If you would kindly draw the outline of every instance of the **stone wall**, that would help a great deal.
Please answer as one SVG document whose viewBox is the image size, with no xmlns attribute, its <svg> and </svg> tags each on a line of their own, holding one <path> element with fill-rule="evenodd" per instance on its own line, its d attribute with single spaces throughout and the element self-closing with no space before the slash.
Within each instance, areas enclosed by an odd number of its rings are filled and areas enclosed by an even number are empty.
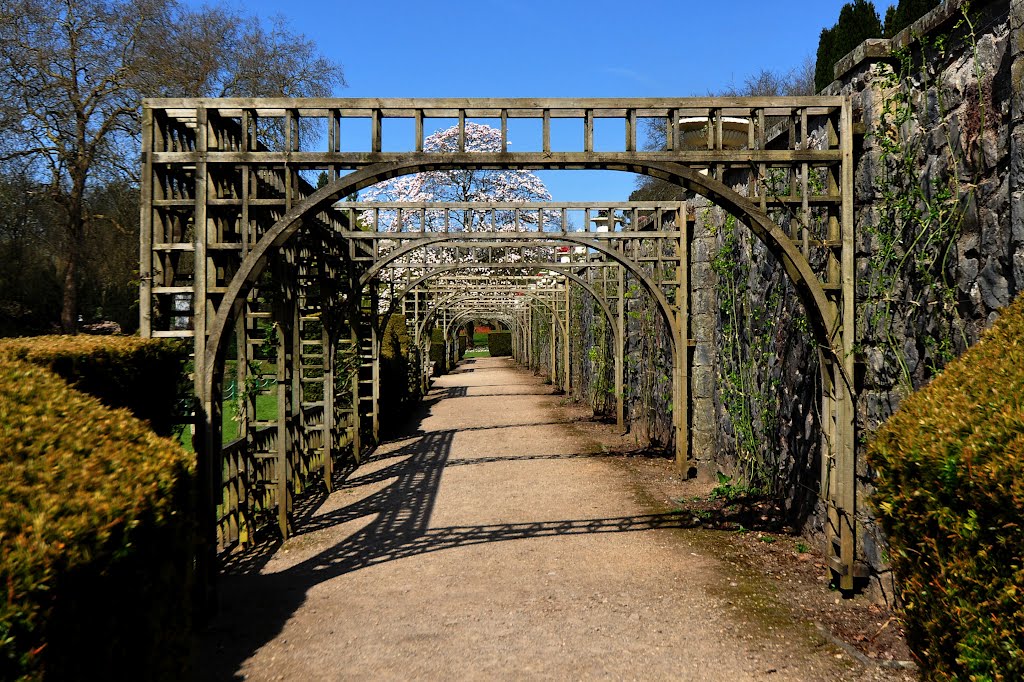
<svg viewBox="0 0 1024 682">
<path fill-rule="evenodd" d="M 857 292 L 858 300 L 857 345 L 862 377 L 857 418 L 861 444 L 897 408 L 902 398 L 928 381 L 944 365 L 974 343 L 1024 285 L 1024 183 L 1024 133 L 1020 126 L 1022 111 L 1022 1 L 993 0 L 988 2 L 953 0 L 941 5 L 892 40 L 869 40 L 836 65 L 837 80 L 825 92 L 850 95 L 863 139 L 857 154 L 855 189 Z M 862 554 L 877 574 L 885 575 L 884 542 L 871 518 L 869 503 L 873 477 L 861 452 L 857 457 Z"/>
<path fill-rule="evenodd" d="M 1024 0 L 949 0 L 893 39 L 867 41 L 836 65 L 837 80 L 824 93 L 850 95 L 857 128 L 855 186 L 857 309 L 858 548 L 880 588 L 890 593 L 883 540 L 870 512 L 873 475 L 863 457 L 863 445 L 905 397 L 973 343 L 1024 285 Z M 820 531 L 820 505 L 817 500 L 820 451 L 820 366 L 801 307 L 780 266 L 746 230 L 732 230 L 727 215 L 698 197 L 688 197 L 694 229 L 691 251 L 692 412 L 690 418 L 693 458 L 700 471 L 752 478 L 784 499 L 793 524 L 809 532 Z M 626 373 L 627 417 L 634 433 L 670 445 L 671 424 L 665 401 L 650 386 L 650 378 L 665 370 L 668 342 L 652 303 L 641 294 L 631 296 L 627 324 L 627 355 L 634 358 Z M 737 407 L 734 384 L 740 380 L 749 404 Z M 578 396 L 587 396 L 588 380 L 579 374 Z"/>
</svg>

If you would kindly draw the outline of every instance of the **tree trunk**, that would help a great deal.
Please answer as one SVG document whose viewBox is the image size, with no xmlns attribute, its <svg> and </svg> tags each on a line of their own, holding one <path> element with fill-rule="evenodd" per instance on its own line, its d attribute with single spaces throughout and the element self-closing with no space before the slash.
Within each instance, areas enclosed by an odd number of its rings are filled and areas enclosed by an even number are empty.
<svg viewBox="0 0 1024 682">
<path fill-rule="evenodd" d="M 65 246 L 67 259 L 63 285 L 61 319 L 61 331 L 66 334 L 78 334 L 78 307 L 77 284 L 80 255 L 83 247 L 84 223 L 84 210 L 83 203 L 85 188 L 85 182 L 83 178 L 73 183 L 67 207 L 66 238 Z"/>
</svg>

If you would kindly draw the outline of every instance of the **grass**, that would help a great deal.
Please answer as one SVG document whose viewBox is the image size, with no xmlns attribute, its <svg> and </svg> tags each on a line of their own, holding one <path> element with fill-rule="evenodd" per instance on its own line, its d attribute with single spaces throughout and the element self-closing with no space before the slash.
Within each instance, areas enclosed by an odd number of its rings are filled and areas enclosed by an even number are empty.
<svg viewBox="0 0 1024 682">
<path fill-rule="evenodd" d="M 482 348 L 479 347 L 475 349 L 469 349 L 465 352 L 464 357 L 467 358 L 471 358 L 490 357 L 490 353 L 485 344 Z"/>
<path fill-rule="evenodd" d="M 222 403 L 222 443 L 227 443 L 237 439 L 239 431 L 239 423 L 236 419 L 237 411 L 237 401 L 232 400 Z M 256 395 L 256 421 L 271 421 L 276 419 L 277 413 L 277 396 L 276 392 Z M 187 451 L 193 451 L 192 442 L 192 434 L 187 427 L 180 436 L 180 442 Z"/>
</svg>

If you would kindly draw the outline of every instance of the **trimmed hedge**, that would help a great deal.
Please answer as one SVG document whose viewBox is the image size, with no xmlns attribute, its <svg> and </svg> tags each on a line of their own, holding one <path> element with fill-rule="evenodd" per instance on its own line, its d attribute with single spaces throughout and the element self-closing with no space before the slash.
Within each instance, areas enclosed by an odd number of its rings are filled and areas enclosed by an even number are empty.
<svg viewBox="0 0 1024 682">
<path fill-rule="evenodd" d="M 185 343 L 175 340 L 156 340 L 127 337 L 74 335 L 9 338 L 0 340 L 0 356 L 13 356 L 50 369 L 75 388 L 97 398 L 109 407 L 130 409 L 136 417 L 149 423 L 158 434 L 169 436 L 180 419 L 180 401 L 187 393 L 185 366 L 189 351 Z"/>
<path fill-rule="evenodd" d="M 512 356 L 512 341 L 511 332 L 492 332 L 488 334 L 488 346 L 489 352 L 492 357 L 507 356 Z"/>
<path fill-rule="evenodd" d="M 1018 298 L 979 342 L 926 387 L 905 400 L 897 412 L 880 430 L 868 448 L 868 460 L 879 476 L 874 501 L 891 544 L 892 562 L 900 592 L 909 643 L 930 679 L 1024 680 L 1024 420 L 1024 296 Z"/>
<path fill-rule="evenodd" d="M 399 423 L 406 417 L 401 408 L 418 397 L 418 382 L 410 382 L 411 342 L 404 315 L 392 314 L 383 326 L 380 343 L 380 406 L 382 422 L 389 426 Z"/>
<path fill-rule="evenodd" d="M 440 376 L 446 373 L 449 368 L 446 353 L 446 347 L 443 332 L 440 328 L 435 327 L 431 333 L 431 340 L 429 354 L 429 360 L 434 363 L 433 372 L 433 376 Z"/>
<path fill-rule="evenodd" d="M 69 387 L 61 378 L 42 366 L 9 357 L 0 358 L 0 453 L 0 580 L 5 598 L 0 604 L 0 679 L 122 679 L 127 673 L 140 679 L 182 679 L 188 674 L 192 569 L 194 557 L 194 462 L 175 442 L 159 436 L 124 409 L 108 409 L 99 400 Z"/>
</svg>

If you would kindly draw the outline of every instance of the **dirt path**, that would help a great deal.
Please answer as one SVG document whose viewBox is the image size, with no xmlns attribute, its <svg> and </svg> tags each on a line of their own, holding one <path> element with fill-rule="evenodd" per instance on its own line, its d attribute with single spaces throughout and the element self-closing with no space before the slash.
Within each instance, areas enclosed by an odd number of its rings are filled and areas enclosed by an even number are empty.
<svg viewBox="0 0 1024 682">
<path fill-rule="evenodd" d="M 714 548 L 678 527 L 673 515 L 650 513 L 631 491 L 625 474 L 605 460 L 601 445 L 572 425 L 567 410 L 541 379 L 514 368 L 507 359 L 484 358 L 464 362 L 457 371 L 436 381 L 417 431 L 385 444 L 313 513 L 297 534 L 256 569 L 223 579 L 222 613 L 205 638 L 198 666 L 204 679 L 301 680 L 380 679 L 538 679 L 813 680 L 887 679 L 883 670 L 863 668 L 829 644 L 807 624 L 795 624 L 760 583 L 715 557 Z"/>
</svg>

